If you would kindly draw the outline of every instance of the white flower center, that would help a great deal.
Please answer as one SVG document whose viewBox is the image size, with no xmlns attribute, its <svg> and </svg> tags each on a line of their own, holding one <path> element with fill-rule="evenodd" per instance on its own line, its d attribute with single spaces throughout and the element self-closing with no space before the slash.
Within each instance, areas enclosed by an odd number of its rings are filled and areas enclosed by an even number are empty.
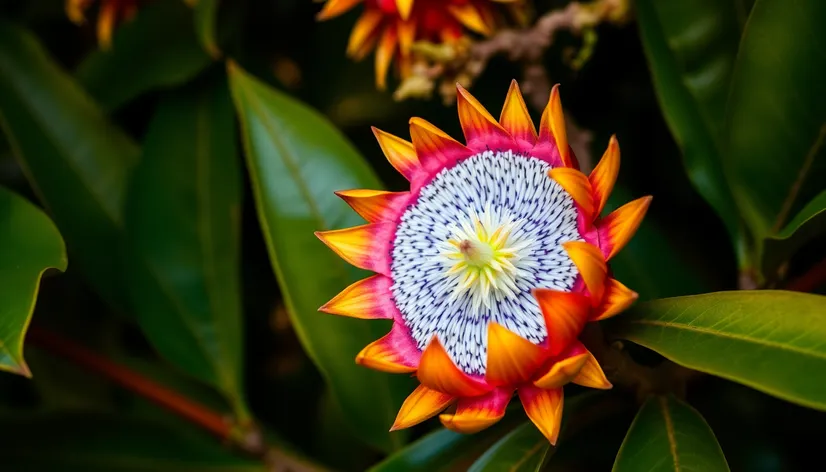
<svg viewBox="0 0 826 472">
<path fill-rule="evenodd" d="M 397 306 L 419 349 L 424 349 L 434 334 L 438 335 L 449 355 L 464 372 L 471 374 L 485 374 L 488 323 L 493 320 L 535 344 L 542 343 L 547 334 L 543 317 L 530 291 L 534 288 L 549 288 L 568 291 L 572 286 L 578 271 L 560 244 L 573 240 L 582 240 L 577 227 L 577 212 L 572 199 L 558 184 L 546 175 L 551 166 L 538 159 L 506 152 L 486 151 L 443 170 L 422 189 L 418 198 L 402 215 L 393 245 L 391 270 L 394 283 L 391 289 Z"/>
</svg>

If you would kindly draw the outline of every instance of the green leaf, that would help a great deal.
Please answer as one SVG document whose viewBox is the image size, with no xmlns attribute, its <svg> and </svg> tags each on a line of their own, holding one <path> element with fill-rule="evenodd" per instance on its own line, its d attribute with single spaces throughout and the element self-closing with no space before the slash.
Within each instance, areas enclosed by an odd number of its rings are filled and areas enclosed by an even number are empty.
<svg viewBox="0 0 826 472">
<path fill-rule="evenodd" d="M 31 319 L 38 293 L 40 278 L 49 267 L 65 271 L 68 264 L 64 242 L 58 230 L 45 213 L 24 198 L 0 186 L 0 245 L 3 249 L 0 253 L 0 320 L 0 370 L 5 370 L 27 376 L 31 374 L 23 358 L 23 339 Z"/>
<path fill-rule="evenodd" d="M 168 280 L 161 277 L 156 266 L 163 246 L 138 246 L 142 251 L 137 258 L 128 245 L 123 207 L 127 179 L 138 159 L 139 150 L 122 132 L 107 121 L 99 109 L 67 75 L 57 67 L 29 32 L 0 21 L 0 111 L 3 127 L 30 182 L 50 210 L 54 220 L 66 240 L 75 267 L 81 271 L 100 295 L 115 308 L 134 315 L 141 321 L 150 339 L 167 358 L 192 375 L 220 388 L 233 402 L 239 415 L 245 414 L 239 406 L 237 387 L 223 374 L 229 366 L 241 363 L 215 345 L 201 345 L 200 341 L 220 336 L 225 340 L 236 339 L 237 330 L 217 333 L 191 323 L 193 306 L 200 306 L 207 298 L 193 300 L 191 293 L 183 302 L 180 294 L 170 290 Z M 162 332 L 173 327 L 185 323 L 190 336 L 174 339 Z M 151 230 L 161 233 L 169 228 L 152 224 L 148 227 L 134 230 L 137 235 Z M 225 267 L 225 257 L 231 258 L 231 252 L 213 261 L 212 269 Z M 227 108 L 223 130 L 232 130 L 231 108 Z M 127 288 L 142 292 L 130 300 Z M 219 371 L 212 362 L 219 357 L 223 371 Z M 226 329 L 220 322 L 208 328 L 221 330 Z M 195 150 L 195 137 L 190 137 L 189 145 Z M 224 308 L 215 304 L 208 313 Z M 172 160 L 186 158 L 174 154 Z M 216 247 L 216 251 L 226 251 L 225 247 Z"/>
<path fill-rule="evenodd" d="M 507 470 L 512 472 L 523 471 L 540 471 L 557 449 L 551 446 L 545 437 L 531 421 L 525 421 L 499 440 L 473 463 L 467 472 L 492 472 Z M 613 409 L 608 403 L 604 402 L 606 398 L 603 392 L 593 390 L 571 397 L 566 397 L 561 423 L 560 442 L 567 442 L 568 438 L 577 434 L 577 429 L 581 429 L 588 421 L 584 417 L 592 411 L 597 410 L 607 413 Z M 573 430 L 569 427 L 574 424 Z"/>
<path fill-rule="evenodd" d="M 126 229 L 136 256 L 141 257 L 148 271 L 129 271 L 128 280 L 132 298 L 132 306 L 144 331 L 161 354 L 204 382 L 217 386 L 232 402 L 238 414 L 246 416 L 241 385 L 242 353 L 239 259 L 240 255 L 241 169 L 236 147 L 234 115 L 226 79 L 209 83 L 197 83 L 169 95 L 160 105 L 149 125 L 143 148 L 143 158 L 135 170 L 127 201 Z"/>
<path fill-rule="evenodd" d="M 350 284 L 368 274 L 352 267 L 328 249 L 314 236 L 313 232 L 364 224 L 363 220 L 334 194 L 335 190 L 353 188 L 381 188 L 376 176 L 349 142 L 317 112 L 266 85 L 230 62 L 228 66 L 232 93 L 243 131 L 243 138 L 258 215 L 273 266 L 293 324 L 304 347 L 327 381 L 348 422 L 359 436 L 373 446 L 389 451 L 400 444 L 403 436 L 388 433 L 403 399 L 412 387 L 408 377 L 377 372 L 355 364 L 355 356 L 364 346 L 385 334 L 391 328 L 387 322 L 356 320 L 319 313 L 317 309 Z"/>
<path fill-rule="evenodd" d="M 216 36 L 216 27 L 219 4 L 219 0 L 195 0 L 195 29 L 198 37 L 205 50 L 214 58 L 219 57 L 221 53 Z"/>
<path fill-rule="evenodd" d="M 489 449 L 469 468 L 467 472 L 490 472 L 506 470 L 513 472 L 539 471 L 552 450 L 549 442 L 531 421 L 527 421 L 507 434 Z"/>
<path fill-rule="evenodd" d="M 764 273 L 768 274 L 791 256 L 799 249 L 817 236 L 826 233 L 826 191 L 823 191 L 808 203 L 792 220 L 784 229 L 775 235 L 765 238 L 765 253 L 763 263 Z"/>
<path fill-rule="evenodd" d="M 141 7 L 133 20 L 125 22 L 115 30 L 111 50 L 94 50 L 76 69 L 77 79 L 100 104 L 106 110 L 116 109 L 152 89 L 171 87 L 188 81 L 205 69 L 211 62 L 211 58 L 202 49 L 195 34 L 192 13 L 181 1 L 163 1 L 149 3 Z"/>
<path fill-rule="evenodd" d="M 635 4 L 643 45 L 651 70 L 655 89 L 666 121 L 675 139 L 682 150 L 684 164 L 689 177 L 696 189 L 712 206 L 723 220 L 735 244 L 740 245 L 739 216 L 723 172 L 722 159 L 725 141 L 725 106 L 740 34 L 741 25 L 746 13 L 738 0 L 703 0 L 687 2 L 666 0 L 638 0 Z"/>
<path fill-rule="evenodd" d="M 692 470 L 707 472 L 728 471 L 729 468 L 724 455 L 711 429 L 701 415 L 690 406 L 671 396 L 649 398 L 639 411 L 630 428 L 617 455 L 613 472 L 640 471 L 658 472 Z"/>
<path fill-rule="evenodd" d="M 778 234 L 792 215 L 823 190 L 823 183 L 826 179 L 826 161 L 823 146 L 826 135 L 826 96 L 822 92 L 822 84 L 826 82 L 826 38 L 821 32 L 826 16 L 826 2 L 819 0 L 797 0 L 791 4 L 785 0 L 757 0 L 745 28 L 735 67 L 728 106 L 729 148 L 724 157 L 728 177 L 739 207 L 758 244 L 765 238 Z"/>
<path fill-rule="evenodd" d="M 378 464 L 370 468 L 368 472 L 410 472 L 419 471 L 438 472 L 467 471 L 469 466 L 475 461 L 477 457 L 505 433 L 513 427 L 514 421 L 506 417 L 502 422 L 476 434 L 460 434 L 443 428 L 430 433 L 411 443 L 401 450 L 393 454 Z"/>
<path fill-rule="evenodd" d="M 109 472 L 149 470 L 160 472 L 178 472 L 208 470 L 212 472 L 263 472 L 268 469 L 262 463 L 249 459 L 235 456 L 221 446 L 217 440 L 201 432 L 188 428 L 128 418 L 120 418 L 83 412 L 6 418 L 0 418 L 0 428 L 15 433 L 5 435 L 0 447 L 4 470 L 10 472 L 60 471 L 65 472 Z"/>
<path fill-rule="evenodd" d="M 826 324 L 824 320 L 826 297 L 795 292 L 762 290 L 711 293 L 702 295 L 670 298 L 638 304 L 616 320 L 615 335 L 647 347 L 681 365 L 741 383 L 782 399 L 816 409 L 826 410 L 826 385 L 818 374 L 826 371 Z"/>
<path fill-rule="evenodd" d="M 66 241 L 75 267 L 81 270 L 102 297 L 115 306 L 122 308 L 126 303 L 124 287 L 121 281 L 120 232 L 123 222 L 122 208 L 127 178 L 131 168 L 138 160 L 139 150 L 129 138 L 107 121 L 99 108 L 67 74 L 58 67 L 31 33 L 8 22 L 0 21 L 0 123 L 27 178 L 47 207 Z"/>
</svg>

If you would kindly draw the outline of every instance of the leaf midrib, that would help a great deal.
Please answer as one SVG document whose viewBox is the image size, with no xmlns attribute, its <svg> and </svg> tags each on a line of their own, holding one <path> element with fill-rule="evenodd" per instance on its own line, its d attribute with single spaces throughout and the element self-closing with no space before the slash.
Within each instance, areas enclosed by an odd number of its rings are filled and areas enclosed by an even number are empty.
<svg viewBox="0 0 826 472">
<path fill-rule="evenodd" d="M 817 351 L 811 351 L 794 346 L 745 335 L 718 331 L 707 328 L 688 325 L 680 322 L 655 320 L 642 320 L 636 319 L 627 321 L 630 324 L 634 324 L 654 326 L 673 329 L 680 329 L 724 338 L 737 340 L 779 349 L 788 351 L 826 361 L 826 353 L 822 353 Z"/>
<path fill-rule="evenodd" d="M 279 138 L 273 124 L 254 95 L 247 91 L 248 86 L 243 85 L 236 79 L 237 88 L 253 109 L 254 113 L 264 122 L 264 127 L 274 143 L 281 152 L 282 158 L 306 202 L 319 229 L 328 229 L 319 209 L 314 203 L 305 181 L 300 176 L 296 165 L 287 157 L 288 153 L 284 152 L 285 146 Z M 333 258 L 336 271 L 335 276 L 347 283 L 346 267 L 343 260 L 339 258 Z M 393 402 L 393 397 L 388 383 L 383 382 L 382 392 L 386 403 L 389 407 Z M 257 185 L 260 193 L 262 188 L 257 170 L 254 165 L 249 167 L 253 182 Z M 283 295 L 287 306 L 295 310 L 295 305 L 289 290 L 284 290 Z M 392 446 L 395 450 L 402 444 L 399 436 L 390 433 L 389 438 Z M 269 236 L 273 234 L 267 221 L 266 215 L 260 215 L 261 224 Z M 393 421 L 393 413 L 391 409 L 384 409 L 389 423 Z M 247 130 L 244 139 L 249 150 L 252 146 L 249 140 L 249 131 Z M 279 274 L 279 279 L 284 280 L 284 275 L 277 262 L 276 269 Z M 276 255 L 275 245 L 268 241 L 272 255 Z"/>
<path fill-rule="evenodd" d="M 212 216 L 211 211 L 211 193 L 209 189 L 208 181 L 210 174 L 209 163 L 210 149 L 208 135 L 210 127 L 208 111 L 204 102 L 208 97 L 200 96 L 196 105 L 195 159 L 196 192 L 200 197 L 196 199 L 198 210 L 196 214 L 199 222 L 196 233 L 201 243 L 201 261 L 205 279 L 211 280 L 213 284 L 208 284 L 206 292 L 207 306 L 207 311 L 214 327 L 218 326 L 215 310 L 215 303 L 214 299 L 219 293 L 216 289 L 214 264 L 215 266 L 211 229 Z M 233 397 L 237 396 L 237 386 L 226 363 L 216 361 L 212 363 L 221 383 Z M 228 355 L 228 348 L 220 335 L 213 339 L 225 359 L 231 359 Z M 202 350 L 207 348 L 202 345 Z"/>
<path fill-rule="evenodd" d="M 672 457 L 675 472 L 680 472 L 681 470 L 679 459 L 676 437 L 673 421 L 668 406 L 668 400 L 660 395 L 657 399 L 662 414 L 667 437 L 669 445 L 669 450 Z"/>
</svg>

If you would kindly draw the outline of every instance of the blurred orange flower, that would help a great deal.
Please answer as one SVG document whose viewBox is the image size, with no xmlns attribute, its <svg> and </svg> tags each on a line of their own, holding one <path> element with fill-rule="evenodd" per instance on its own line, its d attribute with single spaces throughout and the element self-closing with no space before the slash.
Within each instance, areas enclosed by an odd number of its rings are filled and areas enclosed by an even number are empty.
<svg viewBox="0 0 826 472">
<path fill-rule="evenodd" d="M 106 49 L 111 48 L 111 40 L 115 25 L 120 22 L 131 19 L 137 10 L 139 0 L 99 0 L 99 10 L 97 20 L 97 36 L 100 47 Z M 66 0 L 65 7 L 66 13 L 70 20 L 76 24 L 80 25 L 85 23 L 86 19 L 86 11 L 95 0 Z"/>
<path fill-rule="evenodd" d="M 493 32 L 499 19 L 493 3 L 514 3 L 519 0 L 327 0 L 322 10 L 318 15 L 318 20 L 326 20 L 341 15 L 363 1 L 364 9 L 352 30 L 347 47 L 347 55 L 355 60 L 361 60 L 375 48 L 375 73 L 377 88 L 384 89 L 386 85 L 386 78 L 391 62 L 396 59 L 397 71 L 402 78 L 409 76 L 412 64 L 411 47 L 415 41 L 427 41 L 435 43 L 450 43 L 462 38 L 467 30 L 487 36 Z"/>
</svg>

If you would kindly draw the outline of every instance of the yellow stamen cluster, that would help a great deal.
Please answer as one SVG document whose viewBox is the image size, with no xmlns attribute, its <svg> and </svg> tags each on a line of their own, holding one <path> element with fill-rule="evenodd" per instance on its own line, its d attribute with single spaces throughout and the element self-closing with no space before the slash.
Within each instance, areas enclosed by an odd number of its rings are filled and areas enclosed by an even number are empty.
<svg viewBox="0 0 826 472">
<path fill-rule="evenodd" d="M 477 310 L 481 305 L 489 308 L 493 298 L 498 293 L 507 296 L 514 296 L 517 291 L 516 278 L 520 271 L 515 264 L 520 259 L 520 252 L 528 246 L 527 241 L 514 241 L 512 235 L 515 224 L 508 222 L 494 222 L 489 213 L 479 217 L 473 217 L 471 222 L 464 222 L 453 229 L 453 237 L 447 241 L 452 249 L 442 254 L 454 263 L 445 275 L 455 283 L 453 298 L 469 292 L 473 300 L 472 307 Z"/>
</svg>

